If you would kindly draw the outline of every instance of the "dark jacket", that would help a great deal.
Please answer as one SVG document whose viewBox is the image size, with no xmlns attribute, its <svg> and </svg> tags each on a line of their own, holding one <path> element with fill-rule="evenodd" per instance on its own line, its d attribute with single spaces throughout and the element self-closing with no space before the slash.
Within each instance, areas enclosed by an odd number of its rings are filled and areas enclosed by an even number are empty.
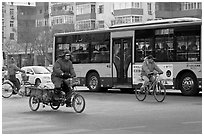
<svg viewBox="0 0 204 136">
<path fill-rule="evenodd" d="M 75 71 L 74 70 L 72 62 L 69 59 L 68 61 L 64 59 L 60 58 L 55 62 L 55 63 L 53 67 L 53 71 L 51 77 L 51 79 L 55 86 L 55 88 L 60 88 L 61 86 L 61 85 L 63 78 L 61 76 L 62 73 L 66 73 L 70 74 L 70 77 L 75 77 L 76 75 Z"/>
</svg>

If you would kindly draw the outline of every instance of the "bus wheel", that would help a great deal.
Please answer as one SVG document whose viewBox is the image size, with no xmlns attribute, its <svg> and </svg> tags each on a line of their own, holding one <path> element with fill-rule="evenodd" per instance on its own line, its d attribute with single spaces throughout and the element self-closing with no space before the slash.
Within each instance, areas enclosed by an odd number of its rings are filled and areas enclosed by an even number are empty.
<svg viewBox="0 0 204 136">
<path fill-rule="evenodd" d="M 87 87 L 88 87 L 90 91 L 99 91 L 101 86 L 100 85 L 100 79 L 99 75 L 95 72 L 93 72 L 89 74 L 87 80 Z"/>
<path fill-rule="evenodd" d="M 199 93 L 198 88 L 198 83 L 196 77 L 191 73 L 184 73 L 181 77 L 179 84 L 179 88 L 180 88 L 183 95 L 191 96 L 189 95 L 195 95 Z"/>
</svg>

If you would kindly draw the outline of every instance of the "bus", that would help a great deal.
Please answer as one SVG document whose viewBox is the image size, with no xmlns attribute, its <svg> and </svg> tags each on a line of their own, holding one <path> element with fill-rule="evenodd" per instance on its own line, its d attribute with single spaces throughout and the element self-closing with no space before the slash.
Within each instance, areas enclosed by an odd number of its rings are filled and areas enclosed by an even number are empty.
<svg viewBox="0 0 204 136">
<path fill-rule="evenodd" d="M 135 85 L 133 84 L 134 80 L 133 77 L 135 70 L 134 69 L 134 65 L 142 65 L 145 56 L 152 54 L 156 59 L 156 63 L 160 65 L 173 65 L 173 72 L 164 73 L 168 76 L 169 73 L 172 74 L 173 85 L 167 85 L 166 88 L 180 89 L 183 95 L 197 95 L 201 89 L 202 72 L 201 53 L 201 30 L 202 20 L 194 18 L 175 18 L 173 19 L 168 19 L 152 21 L 148 21 L 144 23 L 140 23 L 119 25 L 112 26 L 108 29 L 104 30 L 97 30 L 83 31 L 64 33 L 58 33 L 54 35 L 53 52 L 53 65 L 56 60 L 63 50 L 69 49 L 72 53 L 72 60 L 77 76 L 80 80 L 80 84 L 87 87 L 92 91 L 98 91 L 102 89 L 114 88 L 118 88 L 122 90 L 134 89 Z"/>
</svg>

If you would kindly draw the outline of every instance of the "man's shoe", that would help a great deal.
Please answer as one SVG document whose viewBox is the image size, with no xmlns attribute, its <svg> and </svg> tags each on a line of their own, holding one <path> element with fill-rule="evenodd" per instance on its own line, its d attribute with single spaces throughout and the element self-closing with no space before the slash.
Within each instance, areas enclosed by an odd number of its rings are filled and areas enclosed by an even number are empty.
<svg viewBox="0 0 204 136">
<path fill-rule="evenodd" d="M 67 101 L 66 102 L 66 107 L 71 107 L 71 102 Z"/>
</svg>

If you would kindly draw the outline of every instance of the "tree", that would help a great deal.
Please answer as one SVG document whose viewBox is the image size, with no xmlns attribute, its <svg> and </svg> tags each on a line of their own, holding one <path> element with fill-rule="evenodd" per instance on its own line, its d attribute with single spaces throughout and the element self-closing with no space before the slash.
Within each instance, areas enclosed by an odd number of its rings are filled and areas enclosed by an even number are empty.
<svg viewBox="0 0 204 136">
<path fill-rule="evenodd" d="M 33 47 L 32 47 L 35 52 L 37 52 L 38 55 L 43 56 L 44 60 L 45 58 L 45 63 L 48 63 L 44 65 L 47 65 L 52 63 L 52 57 L 51 59 L 49 53 L 49 48 L 50 50 L 52 49 L 53 37 L 53 33 L 51 29 L 47 28 L 45 28 L 40 31 L 37 31 L 40 29 L 36 28 L 37 32 L 36 30 L 35 40 L 35 44 L 33 44 Z"/>
</svg>

